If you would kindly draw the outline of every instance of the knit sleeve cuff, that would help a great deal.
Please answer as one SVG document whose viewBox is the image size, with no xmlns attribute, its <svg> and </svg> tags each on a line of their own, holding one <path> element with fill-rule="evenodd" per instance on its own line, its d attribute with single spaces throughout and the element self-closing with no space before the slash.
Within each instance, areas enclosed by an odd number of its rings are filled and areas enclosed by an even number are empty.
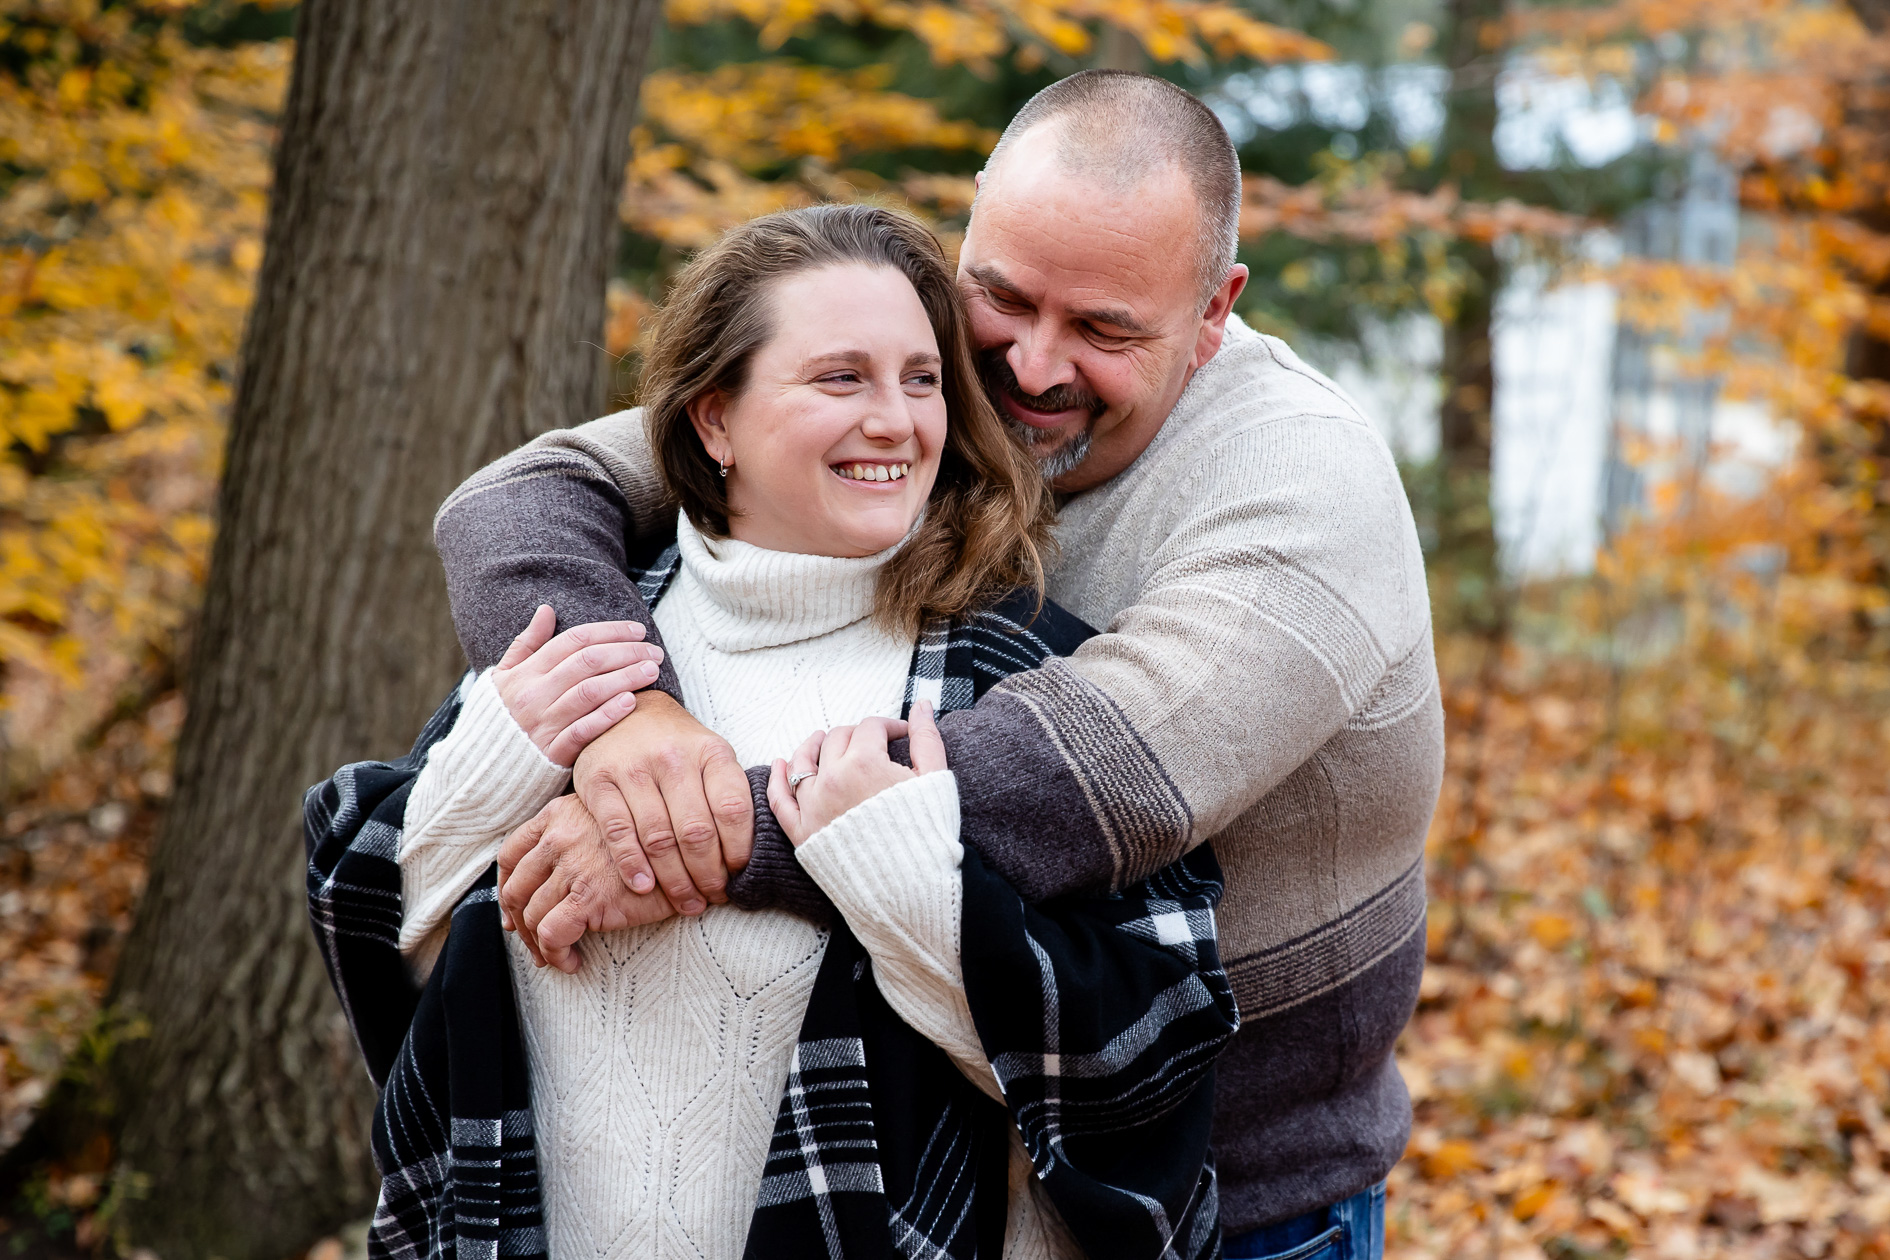
<svg viewBox="0 0 1890 1260">
<path fill-rule="evenodd" d="M 854 807 L 806 840 L 795 854 L 803 867 L 829 896 L 869 949 L 877 937 L 897 938 L 908 949 L 921 946 L 957 974 L 963 850 L 959 840 L 959 806 L 955 777 L 948 770 L 907 779 Z"/>
<path fill-rule="evenodd" d="M 782 909 L 823 926 L 834 921 L 834 904 L 797 861 L 795 848 L 780 827 L 767 800 L 768 766 L 747 769 L 754 806 L 754 844 L 749 863 L 741 870 L 732 874 L 726 890 L 732 904 L 745 909 Z"/>
<path fill-rule="evenodd" d="M 436 811 L 450 810 L 454 817 L 456 835 L 468 828 L 511 830 L 563 790 L 571 771 L 549 760 L 510 714 L 489 670 L 478 675 L 463 698 L 461 712 L 451 731 L 431 751 L 410 798 L 407 812 L 408 834 L 412 838 L 416 824 L 425 825 Z"/>
<path fill-rule="evenodd" d="M 493 861 L 506 834 L 533 816 L 565 788 L 570 772 L 547 759 L 512 717 L 488 671 L 478 676 L 464 694 L 461 711 L 450 733 L 432 748 L 408 799 L 399 851 L 403 909 L 400 943 L 404 952 L 413 949 L 445 924 L 453 906 Z"/>
</svg>

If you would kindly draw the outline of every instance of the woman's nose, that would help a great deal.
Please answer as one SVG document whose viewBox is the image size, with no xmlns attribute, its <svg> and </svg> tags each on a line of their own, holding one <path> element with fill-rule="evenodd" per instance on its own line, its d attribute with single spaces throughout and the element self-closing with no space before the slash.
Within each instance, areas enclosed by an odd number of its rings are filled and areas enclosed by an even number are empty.
<svg viewBox="0 0 1890 1260">
<path fill-rule="evenodd" d="M 869 438 L 878 441 L 901 442 L 909 438 L 917 426 L 912 411 L 912 402 L 902 390 L 893 390 L 887 394 L 875 397 L 861 426 L 862 433 Z"/>
</svg>

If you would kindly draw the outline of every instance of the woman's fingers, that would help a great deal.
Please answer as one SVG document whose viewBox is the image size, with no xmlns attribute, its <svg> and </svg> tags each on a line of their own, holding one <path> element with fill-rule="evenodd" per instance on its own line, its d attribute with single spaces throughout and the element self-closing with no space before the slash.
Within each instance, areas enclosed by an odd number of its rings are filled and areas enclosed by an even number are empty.
<svg viewBox="0 0 1890 1260">
<path fill-rule="evenodd" d="M 588 648 L 618 644 L 641 644 L 647 636 L 643 624 L 627 621 L 580 624 L 558 634 L 533 652 L 520 668 L 533 677 L 542 677 L 550 674 L 572 656 Z"/>
<path fill-rule="evenodd" d="M 801 820 L 799 803 L 793 792 L 788 788 L 787 779 L 789 773 L 788 762 L 777 758 L 772 764 L 767 790 L 769 804 L 777 820 L 789 838 L 797 843 L 801 833 Z"/>
<path fill-rule="evenodd" d="M 818 754 L 819 768 L 825 770 L 838 762 L 844 756 L 853 738 L 854 728 L 850 725 L 834 727 L 827 732 Z"/>
<path fill-rule="evenodd" d="M 818 770 L 820 755 L 827 735 L 826 731 L 816 731 L 805 739 L 788 761 L 788 777 L 792 779 Z"/>
<path fill-rule="evenodd" d="M 904 721 L 879 717 L 871 717 L 864 720 L 854 728 L 846 751 L 856 757 L 864 757 L 889 761 L 888 744 L 891 739 L 906 737 L 909 725 Z"/>
<path fill-rule="evenodd" d="M 912 707 L 908 724 L 910 759 L 913 771 L 919 775 L 948 769 L 946 753 L 930 704 L 919 700 Z"/>
<path fill-rule="evenodd" d="M 614 640 L 585 646 L 572 653 L 546 672 L 534 685 L 534 690 L 549 698 L 545 710 L 548 716 L 558 711 L 560 705 L 573 706 L 580 712 L 592 708 L 605 694 L 595 686 L 602 679 L 628 672 L 646 680 L 636 685 L 647 685 L 655 680 L 663 655 L 661 647 L 643 642 Z M 593 688 L 589 693 L 583 691 L 587 683 Z M 583 704 L 587 693 L 590 703 Z"/>
<path fill-rule="evenodd" d="M 569 768 L 587 745 L 631 713 L 636 705 L 636 690 L 626 687 L 615 691 L 599 704 L 581 716 L 563 725 L 544 752 L 547 758 L 555 764 Z"/>
<path fill-rule="evenodd" d="M 549 604 L 540 604 L 528 625 L 514 640 L 498 663 L 496 668 L 505 670 L 517 667 L 542 647 L 552 638 L 556 628 L 556 614 Z"/>
</svg>

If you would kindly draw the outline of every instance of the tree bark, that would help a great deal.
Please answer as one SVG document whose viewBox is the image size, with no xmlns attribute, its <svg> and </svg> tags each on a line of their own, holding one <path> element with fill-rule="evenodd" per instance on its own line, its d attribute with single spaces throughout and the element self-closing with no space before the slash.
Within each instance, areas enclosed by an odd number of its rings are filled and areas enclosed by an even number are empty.
<svg viewBox="0 0 1890 1260">
<path fill-rule="evenodd" d="M 602 401 L 604 298 L 636 90 L 658 5 L 646 0 L 306 0 L 282 130 L 266 248 L 231 425 L 220 519 L 177 757 L 176 794 L 151 862 L 150 881 L 111 996 L 117 1010 L 148 1022 L 149 1036 L 123 1044 L 112 1060 L 122 1162 L 151 1181 L 131 1215 L 132 1237 L 168 1259 L 283 1257 L 372 1206 L 374 1181 L 365 1129 L 373 1096 L 306 924 L 299 804 L 303 788 L 347 761 L 402 752 L 461 667 L 429 528 L 434 507 L 470 471 L 543 429 L 589 418 Z"/>
<path fill-rule="evenodd" d="M 1867 495 L 1874 504 L 1868 540 L 1876 584 L 1890 588 L 1890 472 L 1890 423 L 1880 416 L 1869 419 L 1864 440 L 1851 449 L 1826 450 L 1825 459 L 1832 484 Z M 1877 197 L 1855 218 L 1872 233 L 1890 236 L 1890 183 L 1882 173 L 1890 159 L 1890 83 L 1881 76 L 1852 86 L 1843 127 L 1857 137 L 1870 137 L 1868 150 L 1852 158 L 1866 180 L 1873 180 Z M 1875 382 L 1890 381 L 1890 338 L 1865 322 L 1854 329 L 1848 347 L 1846 374 L 1854 379 Z M 1890 29 L 1890 0 L 1851 0 L 1850 6 L 1871 34 L 1880 37 Z M 1872 299 L 1890 302 L 1890 271 L 1870 282 Z"/>
<path fill-rule="evenodd" d="M 1490 497 L 1493 449 L 1493 313 L 1502 271 L 1490 245 L 1465 241 L 1452 251 L 1463 270 L 1465 290 L 1444 328 L 1435 528 L 1439 564 L 1452 574 L 1458 597 L 1451 601 L 1459 615 L 1477 622 L 1496 598 L 1496 543 Z M 1497 119 L 1496 82 L 1502 59 L 1502 46 L 1492 43 L 1506 12 L 1503 0 L 1447 0 L 1441 50 L 1452 77 L 1439 144 L 1439 180 L 1453 180 L 1467 196 L 1486 200 L 1502 194 L 1505 176 L 1493 146 Z"/>
</svg>

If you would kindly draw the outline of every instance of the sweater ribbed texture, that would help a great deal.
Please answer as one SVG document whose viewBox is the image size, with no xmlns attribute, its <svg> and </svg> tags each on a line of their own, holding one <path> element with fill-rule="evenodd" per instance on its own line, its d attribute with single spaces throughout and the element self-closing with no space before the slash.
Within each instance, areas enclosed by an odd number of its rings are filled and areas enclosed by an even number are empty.
<svg viewBox="0 0 1890 1260">
<path fill-rule="evenodd" d="M 1215 1151 L 1226 1227 L 1238 1233 L 1352 1196 L 1382 1178 L 1405 1149 L 1412 1111 L 1392 1051 L 1416 1000 L 1424 961 L 1424 841 L 1442 777 L 1443 731 L 1421 547 L 1392 455 L 1353 401 L 1280 342 L 1231 319 L 1220 351 L 1196 373 L 1150 447 L 1123 474 L 1062 504 L 1051 598 L 1105 631 L 1068 659 L 1008 678 L 975 706 L 940 723 L 961 796 L 961 837 L 1030 901 L 1133 883 L 1211 836 L 1228 881 L 1219 912 L 1221 951 L 1245 1024 L 1217 1065 Z M 472 477 L 443 507 L 435 526 L 462 641 L 475 662 L 494 661 L 547 597 L 570 624 L 640 614 L 623 550 L 657 545 L 670 519 L 637 410 L 547 434 Z M 744 904 L 815 907 L 818 890 L 788 861 L 767 861 L 742 874 Z"/>
<path fill-rule="evenodd" d="M 401 855 L 403 911 L 399 945 L 422 977 L 430 971 L 443 942 L 452 909 L 495 858 L 505 835 L 528 820 L 565 788 L 571 771 L 548 760 L 510 715 L 488 669 L 462 685 L 462 711 L 452 730 L 430 752 L 426 769 L 415 782 L 407 805 Z"/>
<path fill-rule="evenodd" d="M 507 937 L 530 1074 L 551 1260 L 734 1260 L 741 1256 L 787 1070 L 828 934 L 788 911 L 713 906 L 701 916 L 584 938 L 577 975 L 537 968 L 516 938 Z M 680 524 L 681 568 L 654 615 L 691 712 L 729 741 L 745 765 L 785 757 L 816 728 L 899 714 L 913 644 L 871 623 L 876 574 L 890 553 L 859 559 L 804 556 L 708 539 Z M 992 1081 L 966 1007 L 957 952 L 961 900 L 956 802 L 949 773 L 912 781 L 850 812 L 811 840 L 834 887 L 828 890 L 873 954 L 881 989 L 895 1009 L 930 1021 L 925 1028 L 986 1086 Z M 1014 1140 L 1008 1257 L 1012 1260 L 1065 1260 L 1076 1256 Z M 471 883 L 504 833 L 457 846 L 465 867 L 450 878 Z M 513 726 L 485 729 L 488 744 L 523 762 Z M 483 762 L 464 756 L 426 767 L 422 779 Z M 463 784 L 428 784 L 432 794 L 466 790 Z"/>
</svg>

